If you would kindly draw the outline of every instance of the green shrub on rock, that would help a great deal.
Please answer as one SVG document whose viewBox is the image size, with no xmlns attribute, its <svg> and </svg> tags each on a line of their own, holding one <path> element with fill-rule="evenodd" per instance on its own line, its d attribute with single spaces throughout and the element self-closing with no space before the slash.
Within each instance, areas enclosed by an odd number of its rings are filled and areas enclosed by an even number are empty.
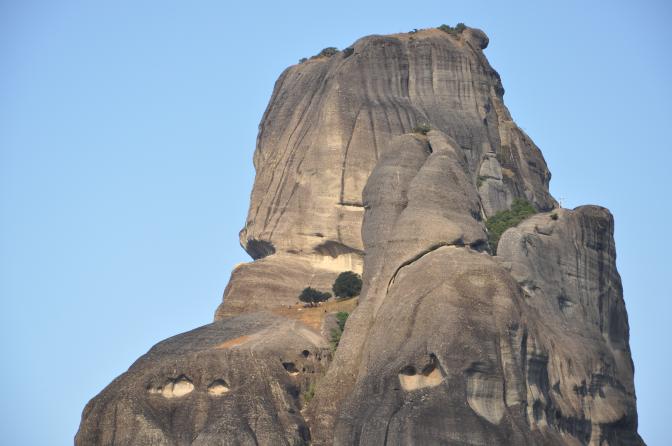
<svg viewBox="0 0 672 446">
<path fill-rule="evenodd" d="M 310 382 L 308 386 L 303 394 L 303 399 L 305 404 L 307 404 L 311 401 L 315 394 L 316 386 L 314 382 Z"/>
<path fill-rule="evenodd" d="M 327 47 L 322 50 L 315 56 L 313 57 L 331 57 L 338 53 L 339 52 L 338 48 L 334 47 Z"/>
<path fill-rule="evenodd" d="M 466 26 L 465 24 L 460 22 L 454 27 L 448 26 L 450 25 L 443 24 L 438 27 L 436 27 L 440 30 L 452 35 L 456 35 L 460 34 L 465 31 L 467 27 Z"/>
<path fill-rule="evenodd" d="M 321 302 L 325 301 L 331 297 L 331 293 L 326 292 L 322 292 L 311 287 L 305 287 L 299 296 L 299 300 L 311 306 L 313 306 Z"/>
<path fill-rule="evenodd" d="M 347 271 L 339 274 L 332 287 L 332 291 L 337 298 L 346 298 L 358 296 L 360 294 L 362 286 L 362 280 L 359 275 L 351 271 Z"/>
<path fill-rule="evenodd" d="M 335 351 L 339 344 L 342 335 L 344 330 L 345 324 L 350 314 L 346 312 L 339 312 L 336 314 L 337 328 L 331 330 L 331 340 L 332 350 Z"/>
<path fill-rule="evenodd" d="M 337 322 L 338 326 L 342 332 L 344 330 L 345 324 L 349 316 L 349 312 L 338 312 L 336 315 Z"/>
<path fill-rule="evenodd" d="M 497 213 L 488 219 L 485 224 L 487 229 L 489 242 L 493 255 L 496 254 L 498 242 L 502 234 L 508 229 L 517 225 L 528 217 L 537 213 L 537 211 L 532 204 L 525 200 L 519 199 L 515 199 L 512 204 L 511 209 Z"/>
<path fill-rule="evenodd" d="M 431 126 L 429 124 L 425 123 L 418 123 L 412 130 L 413 133 L 425 135 L 431 130 Z"/>
</svg>

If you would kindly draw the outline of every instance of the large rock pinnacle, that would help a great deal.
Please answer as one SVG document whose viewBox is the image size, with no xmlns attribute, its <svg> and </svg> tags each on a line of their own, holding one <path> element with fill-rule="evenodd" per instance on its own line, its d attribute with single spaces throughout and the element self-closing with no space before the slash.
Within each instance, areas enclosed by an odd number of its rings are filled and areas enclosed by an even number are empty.
<svg viewBox="0 0 672 446">
<path fill-rule="evenodd" d="M 540 150 L 512 120 L 503 102 L 502 82 L 483 54 L 489 40 L 481 30 L 428 30 L 406 34 L 364 37 L 342 52 L 326 52 L 283 71 L 260 125 L 254 164 L 257 171 L 247 220 L 239 236 L 242 245 L 254 261 L 235 267 L 213 323 L 157 344 L 86 406 L 76 445 L 362 445 L 455 444 L 640 445 L 627 317 L 615 260 L 612 215 L 596 205 L 562 210 L 548 191 L 550 175 Z M 362 274 L 364 283 L 360 297 L 308 308 L 298 304 L 297 295 L 307 286 L 329 291 L 336 275 L 349 269 Z M 492 222 L 502 220 L 516 202 L 538 212 L 504 230 L 495 253 Z M 338 310 L 351 313 L 337 348 L 332 335 Z"/>
</svg>

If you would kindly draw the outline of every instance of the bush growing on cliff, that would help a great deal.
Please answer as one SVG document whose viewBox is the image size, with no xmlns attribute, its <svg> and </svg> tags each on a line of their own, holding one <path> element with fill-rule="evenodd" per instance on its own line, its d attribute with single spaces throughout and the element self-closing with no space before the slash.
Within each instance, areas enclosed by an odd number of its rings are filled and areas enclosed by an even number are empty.
<svg viewBox="0 0 672 446">
<path fill-rule="evenodd" d="M 338 312 L 336 315 L 337 327 L 331 331 L 331 339 L 332 349 L 335 351 L 339 344 L 342 334 L 344 330 L 345 324 L 349 316 L 349 312 Z"/>
<path fill-rule="evenodd" d="M 326 292 L 322 292 L 318 290 L 311 287 L 305 287 L 299 296 L 299 300 L 311 306 L 313 306 L 321 302 L 325 301 L 331 297 L 331 293 Z"/>
<path fill-rule="evenodd" d="M 339 274 L 332 287 L 332 291 L 337 298 L 347 298 L 357 296 L 360 294 L 362 286 L 362 280 L 359 275 L 351 271 L 347 271 Z"/>
<path fill-rule="evenodd" d="M 502 234 L 508 229 L 517 225 L 528 217 L 537 213 L 536 209 L 528 201 L 520 199 L 515 199 L 512 204 L 511 209 L 497 213 L 488 219 L 485 224 L 487 229 L 489 242 L 493 255 L 496 254 L 498 242 Z"/>
<path fill-rule="evenodd" d="M 310 382 L 308 386 L 303 394 L 303 399 L 305 403 L 306 404 L 307 404 L 311 401 L 314 396 L 316 387 L 314 382 Z"/>
<path fill-rule="evenodd" d="M 340 329 L 342 332 L 344 329 L 344 327 L 348 317 L 349 317 L 349 313 L 347 312 L 338 312 L 336 315 L 337 322 Z"/>
<path fill-rule="evenodd" d="M 334 47 L 327 47 L 320 51 L 317 55 L 312 57 L 318 58 L 316 57 L 331 57 L 338 53 L 339 52 L 338 48 Z"/>
<path fill-rule="evenodd" d="M 425 123 L 418 123 L 412 130 L 413 133 L 425 135 L 431 130 L 431 126 L 429 124 Z"/>
<path fill-rule="evenodd" d="M 311 56 L 310 60 L 321 58 L 328 58 L 333 56 L 339 53 L 338 48 L 334 47 L 328 47 L 321 50 L 318 54 Z M 350 55 L 354 52 L 354 49 L 349 47 L 344 50 L 346 57 Z M 308 58 L 301 58 L 298 63 L 303 63 L 309 60 Z"/>
<path fill-rule="evenodd" d="M 466 30 L 466 26 L 465 24 L 460 22 L 454 27 L 448 26 L 450 25 L 443 24 L 436 28 L 452 35 L 456 35 L 460 34 Z"/>
</svg>

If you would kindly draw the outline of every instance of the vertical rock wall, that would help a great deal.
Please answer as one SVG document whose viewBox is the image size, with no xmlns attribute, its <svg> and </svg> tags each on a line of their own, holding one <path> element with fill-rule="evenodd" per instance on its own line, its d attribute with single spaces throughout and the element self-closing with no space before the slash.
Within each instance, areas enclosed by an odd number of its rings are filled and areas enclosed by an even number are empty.
<svg viewBox="0 0 672 446">
<path fill-rule="evenodd" d="M 86 405 L 76 445 L 421 445 L 639 445 L 628 322 L 615 260 L 612 216 L 597 205 L 562 210 L 548 192 L 550 176 L 541 152 L 513 121 L 503 102 L 503 84 L 482 53 L 489 41 L 483 32 L 469 28 L 452 34 L 433 29 L 406 34 L 366 37 L 332 56 L 319 56 L 287 69 L 278 80 L 260 126 L 254 162 L 257 173 L 241 243 L 253 260 L 234 269 L 213 323 L 159 343 Z M 362 272 L 364 284 L 358 301 L 330 302 L 316 309 L 296 305 L 298 293 L 307 286 L 328 290 L 336 276 L 347 269 Z M 510 207 L 516 198 L 528 201 L 540 212 L 503 233 L 495 257 L 488 243 L 487 220 Z M 337 348 L 330 341 L 336 311 L 351 312 Z"/>
</svg>

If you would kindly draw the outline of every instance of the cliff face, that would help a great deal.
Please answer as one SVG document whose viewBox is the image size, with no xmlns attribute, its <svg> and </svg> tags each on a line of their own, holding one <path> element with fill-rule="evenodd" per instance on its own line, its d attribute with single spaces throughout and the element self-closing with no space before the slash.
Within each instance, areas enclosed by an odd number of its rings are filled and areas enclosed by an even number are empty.
<svg viewBox="0 0 672 446">
<path fill-rule="evenodd" d="M 482 31 L 468 29 L 457 38 L 437 29 L 393 36 L 371 36 L 360 39 L 351 47 L 331 57 L 319 57 L 289 68 L 278 79 L 269 105 L 261 123 L 254 160 L 257 171 L 247 222 L 240 234 L 241 244 L 253 258 L 265 260 L 237 270 L 216 317 L 277 305 L 295 303 L 298 292 L 306 285 L 306 276 L 314 276 L 314 286 L 329 285 L 337 273 L 344 270 L 361 272 L 364 249 L 361 233 L 364 211 L 362 191 L 379 159 L 394 148 L 393 138 L 411 132 L 414 127 L 424 123 L 453 138 L 463 152 L 467 178 L 474 186 L 482 204 L 473 211 L 484 217 L 508 208 L 514 198 L 526 198 L 544 211 L 557 205 L 548 192 L 549 173 L 539 149 L 513 122 L 502 101 L 503 90 L 499 76 L 482 54 L 488 40 Z M 281 279 L 268 283 L 268 271 L 274 271 Z M 275 295 L 275 299 L 253 299 L 256 294 Z M 236 286 L 244 281 L 244 291 Z"/>
<path fill-rule="evenodd" d="M 317 57 L 287 69 L 278 80 L 260 127 L 254 161 L 257 172 L 247 222 L 240 234 L 241 244 L 255 261 L 235 268 L 213 323 L 159 343 L 87 405 L 76 440 L 78 445 L 381 444 L 643 444 L 638 435 L 628 325 L 615 258 L 612 217 L 606 209 L 588 205 L 573 210 L 561 209 L 547 191 L 550 175 L 540 151 L 512 120 L 503 102 L 501 80 L 482 54 L 488 40 L 483 32 L 468 28 L 460 34 L 428 29 L 410 34 L 364 37 L 336 55 Z M 360 298 L 306 309 L 297 304 L 297 296 L 306 285 L 327 291 L 340 271 L 362 272 L 364 284 Z M 515 199 L 528 201 L 540 212 L 504 232 L 494 256 L 485 221 L 510 208 Z M 335 311 L 351 311 L 337 350 L 330 347 Z"/>
</svg>

